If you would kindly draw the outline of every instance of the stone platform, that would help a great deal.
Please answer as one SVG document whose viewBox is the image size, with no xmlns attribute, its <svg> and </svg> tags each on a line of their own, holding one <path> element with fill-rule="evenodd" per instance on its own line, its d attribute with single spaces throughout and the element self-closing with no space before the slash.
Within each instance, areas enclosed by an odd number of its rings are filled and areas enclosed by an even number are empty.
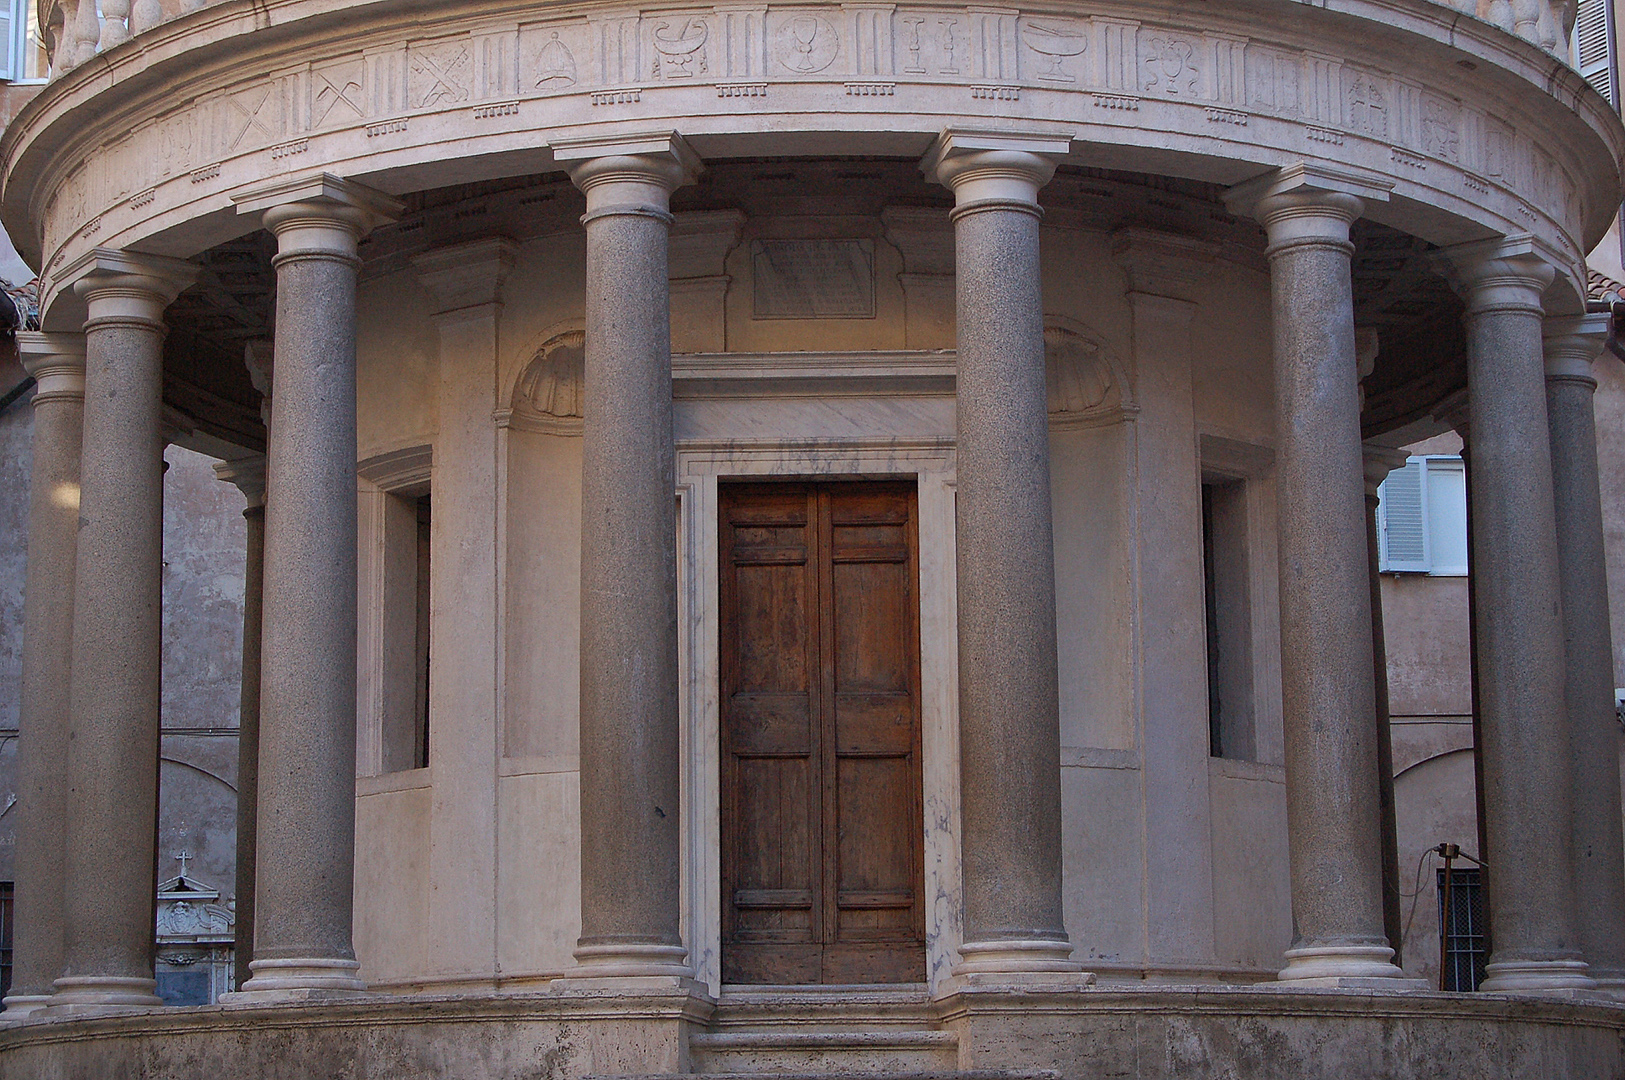
<svg viewBox="0 0 1625 1080">
<path fill-rule="evenodd" d="M 573 1080 L 586 1077 L 763 1076 L 1009 1077 L 1290 1080 L 1460 1077 L 1541 1080 L 1625 1077 L 1625 1005 L 1506 996 L 1214 987 L 1106 988 L 1064 993 L 967 992 L 931 1001 L 922 990 L 857 990 L 851 995 L 795 990 L 724 994 L 720 1002 L 678 991 L 639 995 L 557 991 L 436 997 L 369 997 L 273 1007 L 237 1006 L 140 1011 L 76 1021 L 25 1021 L 0 1031 L 0 1079 L 206 1080 L 228 1075 L 278 1080 L 337 1077 L 353 1080 Z"/>
</svg>

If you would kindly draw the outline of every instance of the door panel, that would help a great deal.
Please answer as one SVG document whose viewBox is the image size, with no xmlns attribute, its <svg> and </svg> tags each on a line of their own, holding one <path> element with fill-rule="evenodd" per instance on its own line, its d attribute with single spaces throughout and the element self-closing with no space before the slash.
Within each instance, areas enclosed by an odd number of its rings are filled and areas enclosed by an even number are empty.
<svg viewBox="0 0 1625 1080">
<path fill-rule="evenodd" d="M 727 485 L 722 492 L 721 530 L 723 813 L 723 977 L 726 982 L 779 983 L 922 981 L 924 977 L 922 814 L 918 664 L 917 530 L 912 483 Z"/>
</svg>

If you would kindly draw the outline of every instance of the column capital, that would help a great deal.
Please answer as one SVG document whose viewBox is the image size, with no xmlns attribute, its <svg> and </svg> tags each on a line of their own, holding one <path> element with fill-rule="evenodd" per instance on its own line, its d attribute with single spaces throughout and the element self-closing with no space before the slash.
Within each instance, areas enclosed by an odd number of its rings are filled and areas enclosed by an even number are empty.
<svg viewBox="0 0 1625 1080">
<path fill-rule="evenodd" d="M 419 281 L 435 302 L 437 317 L 501 304 L 503 283 L 517 261 L 518 244 L 505 237 L 491 237 L 437 249 L 414 257 L 411 261 Z"/>
<path fill-rule="evenodd" d="M 1052 177 L 1058 163 L 1068 155 L 1072 140 L 1070 134 L 985 132 L 950 128 L 943 131 L 921 162 L 921 169 L 928 179 L 951 189 L 957 198 L 953 218 L 988 209 L 1017 210 L 1041 216 L 1036 194 Z"/>
<path fill-rule="evenodd" d="M 1374 498 L 1380 485 L 1391 472 L 1404 466 L 1409 458 L 1403 449 L 1367 442 L 1362 444 L 1362 456 L 1367 498 Z"/>
<path fill-rule="evenodd" d="M 28 374 L 36 380 L 35 405 L 52 400 L 82 400 L 84 395 L 86 344 L 82 333 L 53 333 L 18 331 L 16 337 L 20 360 Z"/>
<path fill-rule="evenodd" d="M 678 132 L 664 131 L 639 134 L 620 134 L 558 141 L 552 144 L 555 160 L 566 168 L 574 184 L 586 194 L 588 208 L 582 222 L 609 215 L 654 216 L 670 223 L 669 196 L 674 190 L 694 181 L 704 169 L 703 162 Z"/>
<path fill-rule="evenodd" d="M 1145 294 L 1191 302 L 1196 290 L 1209 279 L 1212 264 L 1221 250 L 1215 243 L 1173 233 L 1139 227 L 1127 227 L 1112 233 L 1113 260 L 1128 274 L 1129 292 Z"/>
<path fill-rule="evenodd" d="M 1394 181 L 1373 174 L 1332 169 L 1320 165 L 1301 162 L 1252 179 L 1228 190 L 1222 197 L 1231 213 L 1239 217 L 1254 216 L 1265 228 L 1269 238 L 1269 254 L 1299 244 L 1321 244 L 1348 245 L 1349 225 L 1364 214 L 1367 203 L 1389 201 Z"/>
<path fill-rule="evenodd" d="M 265 502 L 267 461 L 264 455 L 257 454 L 233 460 L 217 462 L 213 467 L 218 480 L 236 485 L 245 496 L 248 504 L 245 512 L 264 507 Z"/>
<path fill-rule="evenodd" d="M 1436 257 L 1436 266 L 1466 304 L 1468 317 L 1494 312 L 1544 315 L 1542 296 L 1555 278 L 1557 262 L 1548 246 L 1528 233 L 1452 246 L 1444 249 Z"/>
<path fill-rule="evenodd" d="M 264 226 L 279 239 L 279 259 L 294 257 L 335 257 L 354 260 L 359 239 L 373 228 L 397 219 L 406 209 L 401 201 L 369 187 L 326 173 L 287 178 L 232 194 L 238 214 L 261 214 Z"/>
<path fill-rule="evenodd" d="M 95 248 L 66 265 L 57 280 L 63 288 L 71 287 L 88 305 L 87 323 L 134 322 L 161 328 L 164 309 L 185 289 L 195 281 L 199 270 L 198 265 L 184 260 L 107 248 Z"/>
<path fill-rule="evenodd" d="M 1597 382 L 1592 373 L 1592 363 L 1604 350 L 1613 317 L 1605 312 L 1546 320 L 1543 331 L 1543 345 L 1547 382 L 1574 382 L 1590 390 L 1596 390 Z"/>
</svg>

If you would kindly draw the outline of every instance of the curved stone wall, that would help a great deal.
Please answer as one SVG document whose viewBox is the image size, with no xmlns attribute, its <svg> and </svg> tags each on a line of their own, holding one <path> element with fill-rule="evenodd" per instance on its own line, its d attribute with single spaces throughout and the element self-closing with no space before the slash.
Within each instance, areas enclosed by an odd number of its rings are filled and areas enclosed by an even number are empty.
<svg viewBox="0 0 1625 1080">
<path fill-rule="evenodd" d="M 1069 138 L 1075 163 L 1233 183 L 1294 162 L 1349 175 L 1391 197 L 1369 199 L 1371 217 L 1441 245 L 1523 232 L 1583 283 L 1582 257 L 1614 212 L 1625 133 L 1605 103 L 1566 63 L 1502 30 L 1425 0 L 1351 0 L 1336 9 L 1254 0 L 1199 5 L 1109 3 L 1088 8 L 1040 2 L 1018 11 L 957 5 L 720 7 L 641 12 L 586 3 L 544 8 L 501 0 L 446 6 L 355 0 L 235 0 L 173 17 L 62 77 L 25 110 L 0 143 L 6 225 L 49 282 L 94 247 L 126 247 L 186 257 L 252 227 L 236 215 L 231 193 L 275 175 L 330 171 L 394 193 L 554 169 L 551 144 L 675 128 L 706 158 L 843 153 L 915 157 L 947 125 L 1049 132 Z M 46 325 L 77 325 L 77 302 L 46 287 Z M 1484 4 L 1490 16 L 1514 5 Z"/>
</svg>

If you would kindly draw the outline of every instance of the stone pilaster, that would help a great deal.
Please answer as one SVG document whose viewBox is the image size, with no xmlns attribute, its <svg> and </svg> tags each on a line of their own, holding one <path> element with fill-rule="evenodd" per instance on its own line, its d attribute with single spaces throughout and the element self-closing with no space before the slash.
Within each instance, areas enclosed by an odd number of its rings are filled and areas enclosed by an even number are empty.
<svg viewBox="0 0 1625 1080">
<path fill-rule="evenodd" d="M 1141 421 L 1135 438 L 1139 559 L 1158 570 L 1142 577 L 1138 598 L 1142 625 L 1160 628 L 1144 637 L 1141 718 L 1146 845 L 1151 852 L 1181 852 L 1176 859 L 1152 858 L 1146 866 L 1147 964 L 1157 966 L 1216 964 L 1209 776 L 1210 732 L 1207 724 L 1192 721 L 1208 715 L 1207 640 L 1202 621 L 1189 615 L 1204 608 L 1202 465 L 1199 455 L 1193 368 L 1198 351 L 1192 338 L 1197 296 L 1218 253 L 1216 246 L 1196 239 L 1132 227 L 1113 234 L 1114 259 L 1127 275 L 1127 298 L 1132 312 L 1135 383 Z"/>
<path fill-rule="evenodd" d="M 63 274 L 87 306 L 84 414 L 70 684 L 71 733 L 67 758 L 63 963 L 49 1010 L 80 1015 L 129 1005 L 156 1005 L 154 970 L 155 843 L 160 710 L 163 437 L 161 433 L 164 309 L 195 277 L 196 267 L 181 261 L 98 249 Z"/>
<path fill-rule="evenodd" d="M 581 976 L 598 978 L 687 977 L 692 974 L 680 932 L 679 733 L 678 720 L 675 477 L 669 314 L 669 193 L 696 177 L 701 163 L 678 135 L 664 134 L 637 139 L 589 140 L 554 146 L 554 153 L 586 196 L 587 265 L 583 412 L 580 737 L 582 933 L 575 953 Z"/>
<path fill-rule="evenodd" d="M 945 132 L 921 164 L 927 176 L 953 190 L 957 277 L 957 558 L 964 938 L 955 974 L 960 980 L 1077 983 L 1090 979 L 1072 959 L 1060 901 L 1062 864 L 1056 604 L 1039 238 L 1042 213 L 1036 196 L 1070 146 L 1065 138 L 967 134 Z"/>
<path fill-rule="evenodd" d="M 1542 295 L 1553 279 L 1553 267 L 1527 239 L 1509 238 L 1447 250 L 1449 275 L 1466 304 L 1471 460 L 1472 538 L 1486 834 L 1493 949 L 1483 990 L 1527 992 L 1591 987 L 1575 930 L 1572 846 L 1572 794 L 1562 593 L 1542 344 Z"/>
<path fill-rule="evenodd" d="M 19 333 L 16 337 L 22 362 L 35 381 L 28 543 L 24 604 L 23 649 L 20 693 L 15 874 L 14 953 L 12 983 L 4 1005 L 7 1018 L 19 1018 L 47 1003 L 62 965 L 66 794 L 74 579 L 85 383 L 85 341 L 82 334 Z"/>
<path fill-rule="evenodd" d="M 1603 990 L 1625 993 L 1625 854 L 1622 850 L 1620 783 L 1620 735 L 1615 713 L 1612 672 L 1613 653 L 1593 400 L 1597 383 L 1590 369 L 1607 336 L 1609 315 L 1547 320 L 1544 341 L 1546 385 L 1566 648 L 1566 690 L 1573 785 L 1572 828 L 1578 942 L 1591 976 Z"/>
<path fill-rule="evenodd" d="M 1360 390 L 1352 291 L 1350 225 L 1364 212 L 1365 200 L 1387 198 L 1382 185 L 1297 167 L 1231 191 L 1232 210 L 1252 212 L 1266 228 L 1272 281 L 1277 425 L 1277 473 L 1284 735 L 1293 916 L 1296 934 L 1279 979 L 1294 986 L 1403 985 L 1384 931 L 1373 635 L 1349 630 L 1372 625 L 1360 420 Z"/>
<path fill-rule="evenodd" d="M 256 857 L 257 869 L 253 977 L 240 988 L 241 1000 L 274 1000 L 362 990 L 351 940 L 356 712 L 356 285 L 358 240 L 370 227 L 400 212 L 395 200 L 330 175 L 282 181 L 235 197 L 240 213 L 258 213 L 278 241 L 272 423 L 268 442 Z"/>
<path fill-rule="evenodd" d="M 494 881 L 498 872 L 495 799 L 469 799 L 469 793 L 487 789 L 499 753 L 496 684 L 498 648 L 498 432 L 492 416 L 497 408 L 498 350 L 503 284 L 517 257 L 516 244 L 504 238 L 491 238 L 427 252 L 413 260 L 413 268 L 431 299 L 440 341 L 438 419 L 433 450 L 430 581 L 431 639 L 428 765 L 434 782 L 429 827 L 429 922 L 439 937 L 433 953 L 438 971 L 496 976 L 496 901 L 492 890 L 469 890 L 464 883 Z"/>
</svg>

